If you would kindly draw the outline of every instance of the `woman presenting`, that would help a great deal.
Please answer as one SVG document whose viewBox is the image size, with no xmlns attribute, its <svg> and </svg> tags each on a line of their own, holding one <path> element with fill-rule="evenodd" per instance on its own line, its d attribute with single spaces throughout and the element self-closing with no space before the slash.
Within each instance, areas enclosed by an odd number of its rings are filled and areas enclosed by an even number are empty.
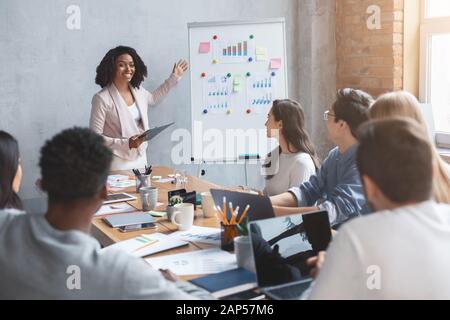
<svg viewBox="0 0 450 320">
<path fill-rule="evenodd" d="M 111 170 L 128 170 L 134 168 L 143 168 L 147 163 L 146 150 L 148 144 L 137 136 L 149 129 L 148 118 L 148 106 L 158 103 L 179 80 L 189 66 L 185 60 L 181 60 L 174 65 L 172 73 L 166 81 L 151 93 L 140 86 L 147 74 L 147 68 L 140 57 L 132 47 L 118 46 L 107 53 L 98 66 L 95 82 L 102 87 L 102 90 L 95 94 L 92 100 L 92 106 L 90 118 L 90 128 L 97 133 L 102 135 L 114 154 Z"/>
</svg>

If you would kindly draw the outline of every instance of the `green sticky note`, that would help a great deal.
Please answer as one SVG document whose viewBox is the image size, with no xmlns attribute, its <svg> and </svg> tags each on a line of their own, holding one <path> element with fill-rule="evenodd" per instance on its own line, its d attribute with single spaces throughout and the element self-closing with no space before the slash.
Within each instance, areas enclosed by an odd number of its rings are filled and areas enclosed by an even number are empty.
<svg viewBox="0 0 450 320">
<path fill-rule="evenodd" d="M 166 216 L 166 212 L 152 211 L 147 212 L 152 216 L 155 217 L 162 217 Z"/>
</svg>

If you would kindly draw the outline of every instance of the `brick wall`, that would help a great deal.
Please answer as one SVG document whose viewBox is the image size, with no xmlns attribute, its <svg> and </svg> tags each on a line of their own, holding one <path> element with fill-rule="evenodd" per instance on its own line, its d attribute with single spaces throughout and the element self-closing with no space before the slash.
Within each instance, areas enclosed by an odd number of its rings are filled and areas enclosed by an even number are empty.
<svg viewBox="0 0 450 320">
<path fill-rule="evenodd" d="M 403 16 L 404 0 L 336 0 L 337 84 L 337 88 L 350 87 L 364 90 L 375 96 L 390 91 L 403 89 Z M 373 15 L 366 12 L 371 5 L 380 6 L 381 29 L 370 30 L 367 25 L 367 20 Z"/>
</svg>

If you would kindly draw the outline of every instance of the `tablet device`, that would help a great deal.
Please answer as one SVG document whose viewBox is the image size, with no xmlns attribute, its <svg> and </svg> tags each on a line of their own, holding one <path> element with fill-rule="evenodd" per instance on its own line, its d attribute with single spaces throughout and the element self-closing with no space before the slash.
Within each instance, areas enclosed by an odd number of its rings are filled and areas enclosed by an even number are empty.
<svg viewBox="0 0 450 320">
<path fill-rule="evenodd" d="M 146 131 L 139 136 L 140 139 L 141 137 L 144 141 L 148 141 L 155 137 L 157 135 L 164 130 L 174 124 L 174 122 L 171 123 L 150 129 Z"/>
<path fill-rule="evenodd" d="M 136 197 L 126 193 L 116 193 L 114 194 L 108 194 L 106 199 L 105 199 L 103 203 L 106 204 L 119 202 L 132 201 L 137 199 Z"/>
</svg>

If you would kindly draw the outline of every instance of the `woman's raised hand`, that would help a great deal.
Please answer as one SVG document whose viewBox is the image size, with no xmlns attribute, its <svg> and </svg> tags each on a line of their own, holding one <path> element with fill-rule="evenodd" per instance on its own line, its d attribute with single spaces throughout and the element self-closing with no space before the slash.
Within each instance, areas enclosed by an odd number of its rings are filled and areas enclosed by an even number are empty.
<svg viewBox="0 0 450 320">
<path fill-rule="evenodd" d="M 187 71 L 188 67 L 188 62 L 185 60 L 184 59 L 180 59 L 177 63 L 174 64 L 173 70 L 172 72 L 175 76 L 180 77 Z"/>
</svg>

